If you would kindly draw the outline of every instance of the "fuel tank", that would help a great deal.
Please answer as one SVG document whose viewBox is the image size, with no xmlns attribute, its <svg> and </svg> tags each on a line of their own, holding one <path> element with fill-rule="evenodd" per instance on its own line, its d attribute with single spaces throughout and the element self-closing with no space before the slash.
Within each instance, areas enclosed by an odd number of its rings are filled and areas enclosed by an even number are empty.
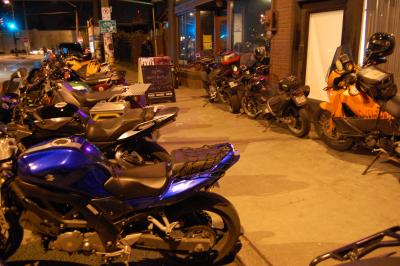
<svg viewBox="0 0 400 266">
<path fill-rule="evenodd" d="M 72 190 L 93 196 L 109 196 L 109 193 L 104 189 L 103 184 L 111 175 L 111 171 L 106 165 L 106 160 L 97 147 L 81 137 L 70 137 L 68 138 L 61 138 L 39 144 L 30 148 L 21 154 L 18 160 L 18 174 L 20 178 L 27 182 L 39 185 L 44 185 L 53 187 L 57 189 Z"/>
</svg>

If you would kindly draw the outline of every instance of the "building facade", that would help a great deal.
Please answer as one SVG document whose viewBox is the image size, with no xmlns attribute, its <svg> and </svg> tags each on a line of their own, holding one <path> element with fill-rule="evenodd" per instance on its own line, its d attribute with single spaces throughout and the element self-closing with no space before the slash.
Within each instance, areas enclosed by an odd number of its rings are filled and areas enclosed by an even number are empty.
<svg viewBox="0 0 400 266">
<path fill-rule="evenodd" d="M 260 16 L 270 9 L 271 5 L 271 0 L 178 0 L 175 4 L 174 12 L 176 33 L 178 38 L 174 40 L 176 43 L 176 57 L 180 64 L 185 65 L 192 63 L 196 60 L 196 57 L 204 53 L 217 53 L 236 48 L 238 49 L 246 43 L 257 45 L 265 41 L 265 28 L 260 22 Z"/>
<path fill-rule="evenodd" d="M 400 0 L 272 0 L 272 10 L 277 13 L 276 31 L 273 35 L 271 43 L 271 71 L 279 77 L 292 74 L 300 78 L 311 87 L 311 99 L 326 100 L 326 93 L 322 90 L 326 85 L 325 81 L 326 73 L 337 47 L 341 45 L 347 45 L 352 52 L 353 57 L 358 63 L 362 64 L 366 42 L 371 34 L 378 32 L 386 32 L 395 34 L 397 40 L 400 40 L 400 22 L 398 18 L 400 13 Z M 388 71 L 394 73 L 398 84 L 400 81 L 400 48 L 396 47 L 394 54 L 388 58 L 388 63 L 381 66 Z"/>
</svg>

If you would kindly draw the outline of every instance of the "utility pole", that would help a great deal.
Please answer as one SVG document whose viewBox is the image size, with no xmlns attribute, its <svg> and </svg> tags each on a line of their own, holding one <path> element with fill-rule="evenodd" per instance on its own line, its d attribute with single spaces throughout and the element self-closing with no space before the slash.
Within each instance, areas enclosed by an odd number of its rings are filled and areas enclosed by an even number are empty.
<svg viewBox="0 0 400 266">
<path fill-rule="evenodd" d="M 22 1 L 23 8 L 24 22 L 25 35 L 24 45 L 26 50 L 26 54 L 29 55 L 30 49 L 31 51 L 30 44 L 29 31 L 27 19 L 26 8 L 25 4 L 25 0 Z"/>
<path fill-rule="evenodd" d="M 95 58 L 99 60 L 103 59 L 102 58 L 101 41 L 101 35 L 100 33 L 98 21 L 99 21 L 99 1 L 97 0 L 92 0 L 92 5 L 93 9 L 92 14 L 93 12 L 93 18 L 92 22 L 93 28 L 93 37 L 95 54 Z"/>
<path fill-rule="evenodd" d="M 103 33 L 104 45 L 104 47 L 105 61 L 112 65 L 114 62 L 114 49 L 113 42 L 112 33 L 106 32 L 107 33 Z M 102 20 L 111 20 L 111 13 L 112 9 L 109 5 L 109 1 L 107 0 L 101 0 Z"/>
<path fill-rule="evenodd" d="M 17 27 L 15 21 L 14 7 L 13 3 L 12 3 L 8 0 L 4 0 L 4 4 L 9 5 L 10 5 L 12 13 L 12 18 L 13 22 L 12 27 L 10 27 L 12 31 L 13 35 L 14 47 L 14 52 L 16 57 L 18 57 L 17 40 L 16 33 Z"/>
<path fill-rule="evenodd" d="M 66 0 L 64 1 L 75 9 L 75 28 L 76 42 L 78 42 L 79 38 L 79 21 L 78 10 L 77 5 L 73 4 L 69 1 Z"/>
</svg>

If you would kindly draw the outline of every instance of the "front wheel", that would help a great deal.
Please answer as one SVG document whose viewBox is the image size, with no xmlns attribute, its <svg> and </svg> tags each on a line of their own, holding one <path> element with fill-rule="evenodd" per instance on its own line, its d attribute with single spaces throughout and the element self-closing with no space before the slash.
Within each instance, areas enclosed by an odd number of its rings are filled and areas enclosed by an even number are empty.
<svg viewBox="0 0 400 266">
<path fill-rule="evenodd" d="M 240 112 L 241 105 L 240 101 L 239 96 L 238 94 L 229 94 L 227 100 L 227 105 L 229 112 L 236 114 Z"/>
<path fill-rule="evenodd" d="M 3 213 L 0 209 L 1 214 L 0 221 L 0 258 L 5 260 L 14 254 L 19 247 L 23 237 L 23 230 L 19 223 L 18 219 L 11 213 L 8 212 L 3 215 Z"/>
<path fill-rule="evenodd" d="M 211 244 L 211 249 L 205 252 L 188 254 L 182 254 L 168 253 L 164 255 L 171 259 L 185 264 L 183 265 L 209 265 L 218 263 L 226 257 L 231 254 L 238 240 L 240 233 L 240 221 L 237 212 L 231 203 L 226 199 L 221 196 L 214 193 L 205 192 L 201 192 L 188 199 L 171 207 L 170 213 L 168 216 L 181 224 L 180 230 L 185 237 L 194 238 L 206 238 L 210 240 Z"/>
<path fill-rule="evenodd" d="M 306 110 L 307 109 L 301 108 L 296 112 L 292 111 L 290 117 L 292 122 L 288 124 L 288 128 L 291 133 L 295 136 L 301 138 L 306 136 L 309 134 L 311 127 L 311 122 L 308 114 Z"/>
<path fill-rule="evenodd" d="M 331 126 L 332 120 L 330 112 L 320 109 L 317 114 L 317 122 L 315 126 L 317 133 L 324 143 L 325 143 L 330 147 L 336 150 L 340 151 L 344 151 L 348 150 L 352 148 L 354 144 L 354 140 L 351 138 L 341 136 L 334 126 L 332 129 Z"/>
</svg>

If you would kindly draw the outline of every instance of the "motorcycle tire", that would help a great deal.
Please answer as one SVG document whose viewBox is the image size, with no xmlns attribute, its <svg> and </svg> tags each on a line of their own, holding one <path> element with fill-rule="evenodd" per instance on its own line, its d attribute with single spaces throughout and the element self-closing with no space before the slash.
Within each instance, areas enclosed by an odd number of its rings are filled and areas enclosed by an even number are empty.
<svg viewBox="0 0 400 266">
<path fill-rule="evenodd" d="M 297 115 L 293 115 L 295 123 L 293 126 L 289 124 L 288 127 L 289 131 L 295 136 L 301 138 L 305 137 L 309 134 L 311 127 L 311 121 L 308 114 L 306 109 L 302 108 L 298 110 L 298 114 Z"/>
<path fill-rule="evenodd" d="M 235 94 L 233 95 L 229 95 L 227 101 L 228 110 L 232 113 L 236 114 L 240 112 L 241 105 L 239 97 L 239 95 Z"/>
<path fill-rule="evenodd" d="M 316 131 L 318 135 L 325 144 L 331 148 L 340 151 L 346 151 L 350 149 L 354 146 L 354 140 L 351 138 L 344 138 L 338 139 L 337 137 L 329 136 L 329 134 L 326 129 L 328 126 L 327 122 L 328 123 L 331 116 L 330 112 L 320 109 L 319 109 L 317 114 L 316 115 L 317 118 L 315 126 Z"/>
<path fill-rule="evenodd" d="M 255 106 L 255 104 L 251 99 L 252 103 L 249 102 L 249 97 L 245 96 L 243 96 L 241 100 L 241 106 L 243 110 L 246 114 L 248 116 L 253 119 L 255 119 L 257 117 L 257 113 L 258 113 Z M 248 108 L 250 107 L 249 104 L 252 104 L 254 108 Z"/>
<path fill-rule="evenodd" d="M 8 232 L 8 237 L 5 241 L 5 244 L 4 242 L 4 238 L 2 234 L 0 234 L 0 258 L 4 260 L 5 260 L 14 254 L 19 247 L 23 238 L 23 230 L 19 223 L 18 219 L 12 214 L 8 212 L 8 213 L 5 214 L 5 218 L 7 222 L 9 227 Z"/>
<path fill-rule="evenodd" d="M 182 265 L 215 265 L 219 263 L 225 258 L 231 255 L 238 240 L 241 232 L 240 219 L 233 205 L 226 199 L 218 194 L 207 192 L 200 192 L 184 201 L 175 205 L 171 206 L 171 213 L 167 214 L 168 218 L 175 221 L 183 221 L 185 227 L 180 229 L 183 233 L 190 231 L 190 228 L 208 229 L 212 232 L 219 231 L 221 238 L 214 238 L 208 234 L 206 235 L 215 241 L 210 251 L 195 255 L 191 254 L 187 254 L 163 253 L 164 256 L 176 262 L 184 263 Z M 217 221 L 224 224 L 224 229 L 215 229 L 212 224 L 217 215 L 222 219 Z M 197 232 L 194 234 L 188 234 L 194 237 L 205 236 Z M 211 217 L 208 213 L 215 215 Z"/>
</svg>

